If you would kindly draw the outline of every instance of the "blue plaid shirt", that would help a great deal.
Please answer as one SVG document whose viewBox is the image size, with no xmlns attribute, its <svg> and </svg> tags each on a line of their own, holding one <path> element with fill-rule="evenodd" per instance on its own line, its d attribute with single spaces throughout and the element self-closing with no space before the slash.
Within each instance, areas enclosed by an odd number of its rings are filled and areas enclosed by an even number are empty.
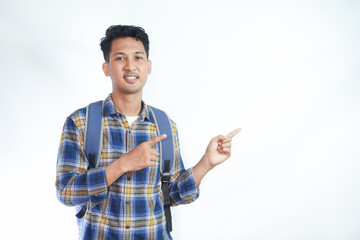
<svg viewBox="0 0 360 240">
<path fill-rule="evenodd" d="M 149 112 L 148 107 L 144 102 L 142 112 L 132 126 L 128 125 L 125 117 L 115 106 L 110 95 L 104 102 L 103 114 L 104 118 L 102 149 L 98 167 L 87 170 L 88 164 L 84 151 L 84 139 L 86 108 L 79 109 L 67 118 L 62 133 L 57 162 L 56 186 L 58 199 L 67 206 L 75 206 L 88 203 L 88 207 L 82 223 L 80 234 L 80 239 L 172 239 L 167 231 L 163 203 L 163 196 L 161 191 L 160 162 L 155 165 L 138 171 L 128 172 L 120 177 L 108 187 L 106 183 L 105 168 L 109 164 L 130 151 L 143 142 L 149 140 L 158 135 L 154 124 L 149 121 Z M 172 205 L 186 204 L 198 199 L 199 191 L 193 179 L 192 169 L 185 170 L 181 158 L 176 125 L 172 122 L 175 146 L 175 157 L 172 170 L 172 175 L 169 188 Z M 155 144 L 155 148 L 160 155 L 159 145 Z"/>
</svg>

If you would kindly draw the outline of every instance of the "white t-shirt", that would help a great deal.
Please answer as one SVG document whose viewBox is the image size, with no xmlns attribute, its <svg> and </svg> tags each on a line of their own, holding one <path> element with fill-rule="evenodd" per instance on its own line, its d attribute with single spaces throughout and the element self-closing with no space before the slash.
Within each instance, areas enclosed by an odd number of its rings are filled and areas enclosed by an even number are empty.
<svg viewBox="0 0 360 240">
<path fill-rule="evenodd" d="M 131 126 L 132 126 L 133 123 L 137 120 L 139 116 L 126 116 L 126 119 L 130 127 Z"/>
</svg>

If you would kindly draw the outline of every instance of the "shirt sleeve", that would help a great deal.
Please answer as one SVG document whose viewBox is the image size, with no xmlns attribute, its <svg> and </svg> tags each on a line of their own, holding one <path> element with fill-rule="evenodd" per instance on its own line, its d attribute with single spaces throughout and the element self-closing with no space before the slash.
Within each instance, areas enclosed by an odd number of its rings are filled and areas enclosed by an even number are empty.
<svg viewBox="0 0 360 240">
<path fill-rule="evenodd" d="M 80 205 L 88 202 L 92 205 L 95 205 L 103 201 L 107 195 L 107 188 L 105 171 L 105 167 L 94 168 L 87 171 L 88 164 L 83 147 L 83 138 L 76 123 L 80 124 L 80 119 L 75 119 L 68 117 L 65 123 L 62 134 L 58 153 L 56 177 L 56 187 L 58 200 L 66 205 L 71 206 Z"/>
<path fill-rule="evenodd" d="M 182 160 L 180 152 L 179 140 L 178 135 L 177 129 L 175 124 L 173 124 L 174 139 L 175 159 L 173 168 L 174 170 L 170 184 L 169 190 L 172 203 L 173 206 L 183 204 L 187 204 L 192 202 L 196 200 L 199 196 L 199 188 L 196 184 L 194 179 L 193 174 L 192 168 L 185 170 Z"/>
</svg>

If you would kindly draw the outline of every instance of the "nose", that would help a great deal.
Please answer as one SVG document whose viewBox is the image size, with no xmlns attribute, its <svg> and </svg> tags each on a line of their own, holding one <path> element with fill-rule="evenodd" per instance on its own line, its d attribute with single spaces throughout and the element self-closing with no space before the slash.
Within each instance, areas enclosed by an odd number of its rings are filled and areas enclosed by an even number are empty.
<svg viewBox="0 0 360 240">
<path fill-rule="evenodd" d="M 136 68 L 135 62 L 130 59 L 129 58 L 126 62 L 125 67 L 124 65 L 125 70 L 129 71 L 133 71 L 137 69 Z"/>
</svg>

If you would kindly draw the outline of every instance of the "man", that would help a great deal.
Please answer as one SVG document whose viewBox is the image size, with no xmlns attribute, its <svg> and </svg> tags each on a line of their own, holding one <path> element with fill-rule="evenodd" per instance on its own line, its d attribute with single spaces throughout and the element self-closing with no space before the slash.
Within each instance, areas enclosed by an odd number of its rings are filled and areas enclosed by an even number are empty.
<svg viewBox="0 0 360 240">
<path fill-rule="evenodd" d="M 143 88 L 151 71 L 152 66 L 149 58 L 149 43 L 148 36 L 142 28 L 133 26 L 124 26 L 118 25 L 107 28 L 106 35 L 102 40 L 100 45 L 103 52 L 105 61 L 102 67 L 106 76 L 110 76 L 112 83 L 112 93 L 105 100 L 103 106 L 103 138 L 101 154 L 98 167 L 87 170 L 89 163 L 85 156 L 84 149 L 84 139 L 86 108 L 78 109 L 66 119 L 61 139 L 57 165 L 56 189 L 59 200 L 66 205 L 75 206 L 87 203 L 88 207 L 85 215 L 81 223 L 80 239 L 171 239 L 170 233 L 166 229 L 166 225 L 161 188 L 159 154 L 159 142 L 168 136 L 162 135 L 158 136 L 153 123 L 149 122 L 149 107 L 142 100 Z M 172 126 L 174 134 L 174 145 L 175 157 L 172 170 L 169 190 L 172 205 L 176 205 L 189 203 L 197 199 L 199 194 L 198 186 L 207 172 L 230 157 L 232 137 L 241 130 L 235 130 L 226 136 L 217 136 L 211 140 L 204 155 L 194 167 L 186 170 L 181 159 L 177 130 L 173 121 Z"/>
</svg>

